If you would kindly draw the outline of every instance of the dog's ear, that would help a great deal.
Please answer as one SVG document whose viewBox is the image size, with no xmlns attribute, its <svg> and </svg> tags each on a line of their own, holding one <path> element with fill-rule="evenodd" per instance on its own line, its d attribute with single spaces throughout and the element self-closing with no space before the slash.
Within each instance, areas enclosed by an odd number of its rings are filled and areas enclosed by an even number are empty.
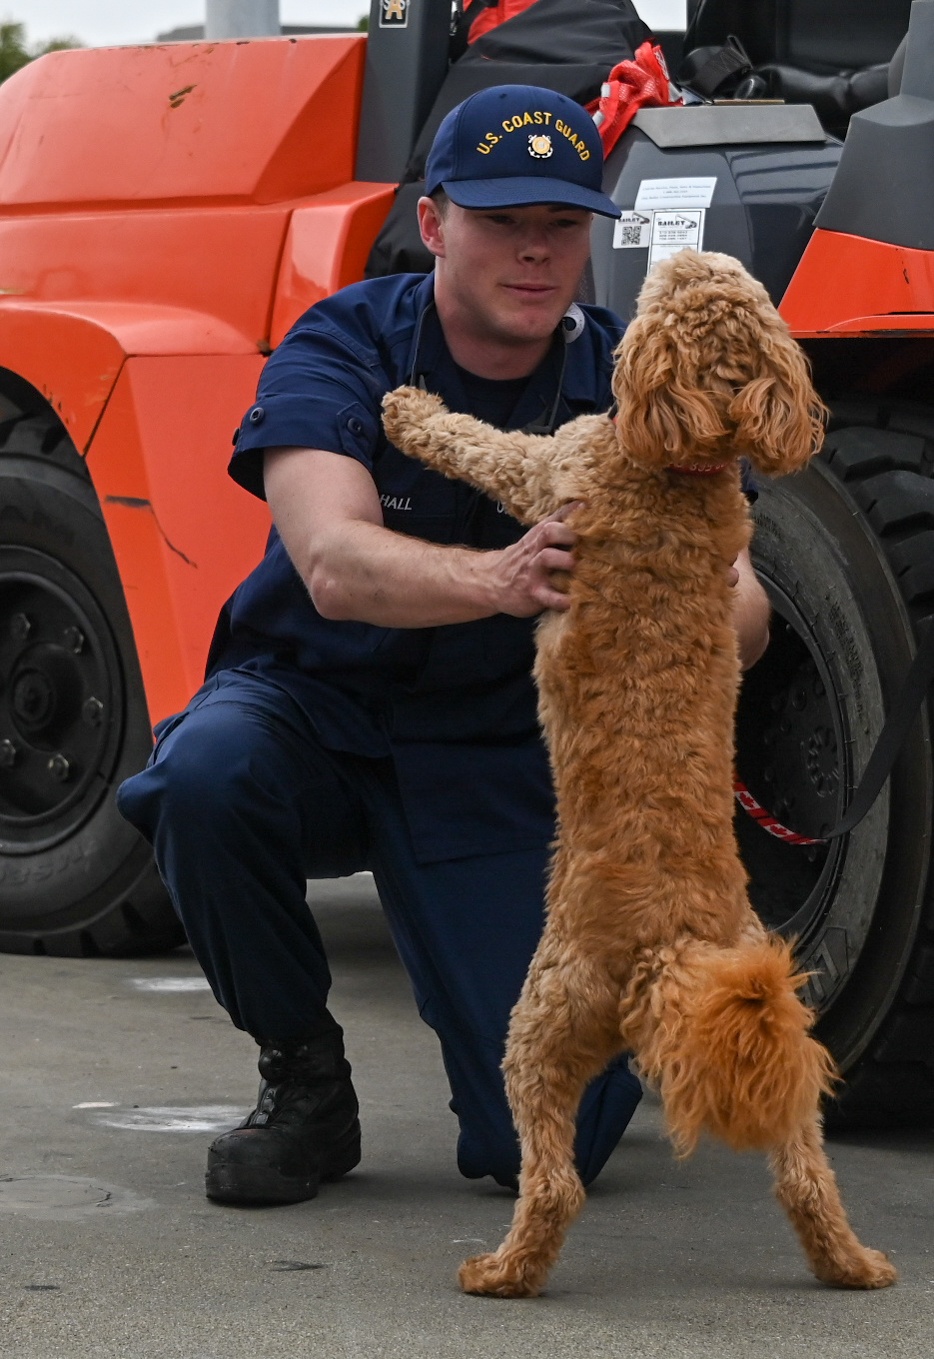
<svg viewBox="0 0 934 1359">
<path fill-rule="evenodd" d="M 620 446 L 632 461 L 645 466 L 662 466 L 723 460 L 723 442 L 730 434 L 720 393 L 706 391 L 696 382 L 696 374 L 686 363 L 670 330 L 659 327 L 654 316 L 636 316 L 615 353 L 617 360 L 612 383 L 618 409 L 617 428 Z"/>
<path fill-rule="evenodd" d="M 759 337 L 762 353 L 759 371 L 738 389 L 729 406 L 728 419 L 735 429 L 737 445 L 757 470 L 767 475 L 781 475 L 800 470 L 819 449 L 823 441 L 827 411 L 812 385 L 808 361 L 804 353 L 788 332 L 784 322 L 775 314 L 772 324 L 765 326 Z"/>
<path fill-rule="evenodd" d="M 621 449 L 632 461 L 653 467 L 717 463 L 743 455 L 765 474 L 787 473 L 802 467 L 821 444 L 825 410 L 811 383 L 806 356 L 793 339 L 762 285 L 730 256 L 684 250 L 655 266 L 641 288 L 636 315 L 617 349 L 613 386 L 619 409 L 618 430 Z"/>
</svg>

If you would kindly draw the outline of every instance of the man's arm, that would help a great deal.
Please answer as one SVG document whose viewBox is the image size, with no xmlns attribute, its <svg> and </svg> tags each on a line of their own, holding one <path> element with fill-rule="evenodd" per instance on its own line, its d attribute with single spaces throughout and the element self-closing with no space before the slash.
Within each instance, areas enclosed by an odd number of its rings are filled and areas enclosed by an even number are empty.
<svg viewBox="0 0 934 1359">
<path fill-rule="evenodd" d="M 734 563 L 733 600 L 734 621 L 738 637 L 741 666 L 744 671 L 752 667 L 763 655 L 768 645 L 769 635 L 770 606 L 766 592 L 755 574 L 747 547 L 742 551 Z"/>
<path fill-rule="evenodd" d="M 274 448 L 264 454 L 264 478 L 267 500 L 288 554 L 319 612 L 324 618 L 365 622 L 385 627 L 425 627 L 470 621 L 503 612 L 518 617 L 530 617 L 545 609 L 567 609 L 568 598 L 553 586 L 550 572 L 572 570 L 575 535 L 562 521 L 572 506 L 564 506 L 505 549 L 487 551 L 433 544 L 386 529 L 376 486 L 369 472 L 357 460 L 329 451 L 301 448 Z"/>
</svg>

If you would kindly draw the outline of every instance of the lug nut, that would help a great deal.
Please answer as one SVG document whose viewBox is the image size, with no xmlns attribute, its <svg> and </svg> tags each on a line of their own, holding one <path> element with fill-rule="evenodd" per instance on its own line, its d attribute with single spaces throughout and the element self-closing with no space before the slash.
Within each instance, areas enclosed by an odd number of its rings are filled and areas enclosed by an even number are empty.
<svg viewBox="0 0 934 1359">
<path fill-rule="evenodd" d="M 48 760 L 47 768 L 51 775 L 58 781 L 62 783 L 66 782 L 69 778 L 71 773 L 71 768 L 70 763 L 66 757 L 60 753 L 57 753 Z"/>
<path fill-rule="evenodd" d="M 92 696 L 85 701 L 82 710 L 82 716 L 85 723 L 92 727 L 96 727 L 100 726 L 104 709 L 103 703 L 97 698 Z"/>
<path fill-rule="evenodd" d="M 18 752 L 16 747 L 10 739 L 5 739 L 0 742 L 0 768 L 9 768 L 13 766 L 16 760 Z"/>
<path fill-rule="evenodd" d="M 12 616 L 10 623 L 10 631 L 15 640 L 20 641 L 26 641 L 32 630 L 32 625 L 31 621 L 25 613 L 18 613 Z"/>
<path fill-rule="evenodd" d="M 74 626 L 67 627 L 63 634 L 63 640 L 66 647 L 75 654 L 80 654 L 84 648 L 85 642 L 84 636 L 80 630 Z"/>
</svg>

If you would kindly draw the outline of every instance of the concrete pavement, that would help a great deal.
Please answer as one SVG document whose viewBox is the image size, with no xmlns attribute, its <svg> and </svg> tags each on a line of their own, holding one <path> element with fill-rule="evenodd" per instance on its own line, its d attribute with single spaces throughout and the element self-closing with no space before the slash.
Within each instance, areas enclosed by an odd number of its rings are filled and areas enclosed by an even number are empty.
<svg viewBox="0 0 934 1359">
<path fill-rule="evenodd" d="M 771 1192 L 763 1161 L 707 1146 L 687 1166 L 676 1166 L 661 1135 L 658 1107 L 647 1098 L 572 1232 L 545 1298 L 517 1303 L 466 1298 L 457 1289 L 454 1270 L 465 1254 L 497 1245 L 511 1217 L 512 1197 L 494 1186 L 461 1180 L 452 1162 L 455 1128 L 434 1036 L 419 1022 L 367 878 L 317 886 L 314 904 L 333 958 L 335 1012 L 345 1026 L 364 1120 L 364 1161 L 359 1170 L 303 1206 L 239 1211 L 212 1206 L 203 1197 L 204 1152 L 215 1131 L 234 1124 L 256 1094 L 255 1047 L 228 1025 L 188 951 L 129 962 L 0 956 L 0 1022 L 4 1039 L 0 1147 L 0 1356 L 21 1359 L 229 1359 L 260 1355 L 341 1359 L 599 1359 L 622 1356 L 644 1359 L 932 1359 L 934 1343 L 934 1134 L 874 1134 L 833 1140 L 830 1150 L 854 1224 L 867 1241 L 890 1252 L 903 1274 L 898 1287 L 874 1295 L 824 1289 L 813 1281 Z"/>
</svg>

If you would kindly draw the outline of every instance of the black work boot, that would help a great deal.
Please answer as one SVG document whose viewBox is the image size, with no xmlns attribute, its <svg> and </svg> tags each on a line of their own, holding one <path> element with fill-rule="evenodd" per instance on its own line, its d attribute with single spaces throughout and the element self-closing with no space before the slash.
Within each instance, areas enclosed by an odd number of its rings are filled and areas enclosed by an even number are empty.
<svg viewBox="0 0 934 1359">
<path fill-rule="evenodd" d="M 262 1041 L 259 1062 L 261 1077 L 257 1107 L 238 1128 L 217 1138 L 208 1151 L 206 1194 L 210 1199 L 229 1204 L 295 1203 L 315 1197 L 320 1181 L 335 1180 L 355 1167 L 360 1159 L 360 1130 L 357 1101 L 339 1030 L 310 1039 L 285 1042 Z"/>
</svg>

